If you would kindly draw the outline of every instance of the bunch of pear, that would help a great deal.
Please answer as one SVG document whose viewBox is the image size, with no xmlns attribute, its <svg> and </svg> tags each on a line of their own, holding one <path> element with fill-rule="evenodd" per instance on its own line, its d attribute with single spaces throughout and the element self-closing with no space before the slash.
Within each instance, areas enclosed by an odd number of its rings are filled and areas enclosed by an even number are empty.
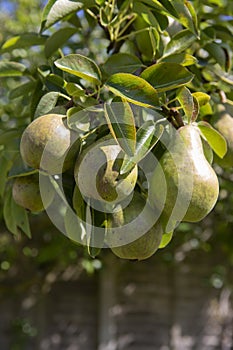
<svg viewBox="0 0 233 350">
<path fill-rule="evenodd" d="M 53 195 L 49 195 L 46 202 L 41 200 L 39 188 L 39 172 L 53 176 L 59 174 L 72 173 L 75 186 L 79 188 L 80 193 L 85 201 L 92 200 L 101 204 L 101 208 L 106 208 L 106 226 L 105 245 L 109 247 L 115 255 L 123 259 L 140 260 L 149 258 L 160 248 L 164 246 L 164 235 L 170 235 L 180 222 L 198 222 L 208 215 L 215 205 L 219 192 L 218 179 L 215 172 L 205 156 L 199 130 L 194 124 L 185 125 L 174 131 L 168 146 L 164 151 L 148 180 L 148 189 L 144 191 L 140 185 L 139 170 L 139 165 L 135 163 L 127 173 L 121 174 L 120 170 L 125 155 L 119 144 L 109 133 L 80 149 L 76 144 L 78 134 L 68 127 L 66 117 L 58 114 L 47 114 L 32 121 L 23 132 L 20 145 L 20 150 L 23 161 L 29 167 L 38 171 L 38 173 L 16 178 L 13 185 L 13 199 L 20 205 L 28 210 L 36 213 L 46 209 L 51 204 Z M 232 161 L 232 143 L 230 143 L 230 161 Z"/>
</svg>

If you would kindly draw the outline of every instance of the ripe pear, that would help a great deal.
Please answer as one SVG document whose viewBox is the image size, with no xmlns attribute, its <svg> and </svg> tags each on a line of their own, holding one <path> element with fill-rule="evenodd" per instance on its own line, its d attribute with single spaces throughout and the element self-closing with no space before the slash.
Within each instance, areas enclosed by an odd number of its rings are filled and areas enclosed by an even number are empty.
<svg viewBox="0 0 233 350">
<path fill-rule="evenodd" d="M 93 144 L 87 147 L 80 156 L 79 156 L 75 165 L 74 174 L 76 182 L 83 196 L 104 202 L 116 203 L 124 199 L 131 194 L 136 184 L 138 172 L 137 164 L 131 171 L 122 175 L 120 174 L 120 170 L 124 155 L 120 147 L 112 137 L 107 136 L 107 137 L 102 138 Z"/>
<path fill-rule="evenodd" d="M 137 260 L 143 260 L 152 256 L 158 248 L 162 239 L 162 227 L 159 221 L 155 219 L 155 211 L 150 207 L 146 201 L 139 193 L 135 191 L 132 201 L 125 207 L 122 203 L 117 205 L 113 213 L 109 214 L 108 221 L 108 228 L 106 238 L 106 242 L 116 256 L 124 259 Z"/>
<path fill-rule="evenodd" d="M 213 169 L 205 157 L 200 135 L 198 128 L 193 125 L 185 125 L 174 132 L 171 143 L 162 157 L 151 178 L 149 190 L 151 194 L 150 196 L 152 204 L 159 207 L 162 212 L 162 216 L 167 218 L 170 226 L 165 230 L 168 231 L 174 229 L 174 226 L 181 221 L 193 222 L 197 222 L 203 219 L 213 208 L 217 200 L 219 192 L 219 188 L 218 179 Z"/>
<path fill-rule="evenodd" d="M 216 154 L 214 157 L 215 162 L 222 167 L 227 169 L 228 168 L 232 168 L 233 166 L 233 119 L 229 113 L 226 110 L 224 105 L 219 105 L 218 107 L 218 111 L 217 115 L 213 118 L 213 124 L 216 129 L 221 133 L 226 140 L 227 144 L 227 152 L 223 158 L 219 158 Z"/>
<path fill-rule="evenodd" d="M 71 147 L 74 143 L 75 133 L 68 128 L 66 124 L 66 121 L 63 115 L 53 114 L 49 114 L 39 117 L 30 123 L 24 131 L 21 139 L 20 148 L 21 155 L 24 162 L 31 167 L 37 169 L 41 169 L 52 175 L 61 173 L 70 168 L 74 160 L 74 155 L 71 151 Z"/>
<path fill-rule="evenodd" d="M 43 182 L 43 186 L 46 186 L 46 196 L 47 197 L 43 196 L 43 202 L 42 200 L 40 192 L 39 178 L 39 174 L 32 174 L 30 175 L 18 177 L 14 180 L 13 184 L 12 191 L 13 198 L 18 205 L 32 212 L 37 213 L 44 211 L 52 202 L 54 197 L 54 192 L 48 179 L 44 177 Z"/>
</svg>

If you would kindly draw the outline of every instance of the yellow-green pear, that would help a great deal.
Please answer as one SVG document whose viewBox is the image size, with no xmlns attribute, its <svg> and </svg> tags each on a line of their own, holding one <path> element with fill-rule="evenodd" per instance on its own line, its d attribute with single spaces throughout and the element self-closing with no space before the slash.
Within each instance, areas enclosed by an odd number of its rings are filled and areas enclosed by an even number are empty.
<svg viewBox="0 0 233 350">
<path fill-rule="evenodd" d="M 43 188 L 45 194 L 42 201 L 40 189 L 39 174 L 32 174 L 30 175 L 18 177 L 14 180 L 13 184 L 12 191 L 13 198 L 18 205 L 34 213 L 38 213 L 46 209 L 52 202 L 55 194 L 50 182 L 49 179 L 43 176 L 43 186 L 47 186 Z"/>
<path fill-rule="evenodd" d="M 39 117 L 30 123 L 24 131 L 22 135 L 20 146 L 20 150 L 23 161 L 32 168 L 41 169 L 51 174 L 58 174 L 63 172 L 70 168 L 73 163 L 75 155 L 70 151 L 75 139 L 75 133 L 68 128 L 66 124 L 66 120 L 63 115 L 53 114 L 48 114 Z"/>
<path fill-rule="evenodd" d="M 213 124 L 216 129 L 221 133 L 226 140 L 227 144 L 227 152 L 223 158 L 222 159 L 216 155 L 214 157 L 214 161 L 219 165 L 224 168 L 232 168 L 233 166 L 233 118 L 227 111 L 224 105 L 218 105 L 218 111 L 216 115 L 214 116 L 213 120 Z"/>
<path fill-rule="evenodd" d="M 151 178 L 150 185 L 150 199 L 153 204 L 158 206 L 163 216 L 167 218 L 167 224 L 169 221 L 169 226 L 166 231 L 173 230 L 176 224 L 182 221 L 193 222 L 197 222 L 203 219 L 213 208 L 217 200 L 219 192 L 219 186 L 216 174 L 204 155 L 200 134 L 198 128 L 193 125 L 185 125 L 174 132 L 171 142 L 167 150 L 162 157 Z"/>
<path fill-rule="evenodd" d="M 80 156 L 79 156 L 75 165 L 74 174 L 77 186 L 78 186 L 83 196 L 105 202 L 116 203 L 121 201 L 130 195 L 136 184 L 138 172 L 137 165 L 130 171 L 122 175 L 120 174 L 120 170 L 124 155 L 124 154 L 117 142 L 111 137 L 107 136 L 99 140 L 86 148 Z"/>
<path fill-rule="evenodd" d="M 136 190 L 130 203 L 125 208 L 122 204 L 118 204 L 112 214 L 109 215 L 108 220 L 108 228 L 106 238 L 106 242 L 116 256 L 124 259 L 135 260 L 143 260 L 152 256 L 158 248 L 162 239 L 163 230 L 160 222 L 156 217 L 154 209 L 152 209 L 146 201 Z"/>
</svg>

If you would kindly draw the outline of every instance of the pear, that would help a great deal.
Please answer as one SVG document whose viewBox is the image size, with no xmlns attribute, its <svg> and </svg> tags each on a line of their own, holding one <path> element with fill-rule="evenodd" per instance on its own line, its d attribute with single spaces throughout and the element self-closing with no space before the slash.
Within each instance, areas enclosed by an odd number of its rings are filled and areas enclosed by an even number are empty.
<svg viewBox="0 0 233 350">
<path fill-rule="evenodd" d="M 143 260 L 152 256 L 159 247 L 162 237 L 162 227 L 158 219 L 155 222 L 155 215 L 154 210 L 150 207 L 146 201 L 136 190 L 131 201 L 125 208 L 122 203 L 117 205 L 113 213 L 108 216 L 108 226 L 106 238 L 106 242 L 116 256 L 124 259 L 135 260 Z"/>
<path fill-rule="evenodd" d="M 230 114 L 226 110 L 224 105 L 218 105 L 218 111 L 217 115 L 213 118 L 213 124 L 216 129 L 221 133 L 226 140 L 227 144 L 227 152 L 223 158 L 219 158 L 216 154 L 214 157 L 214 161 L 219 165 L 224 168 L 232 168 L 233 166 L 233 119 Z"/>
<path fill-rule="evenodd" d="M 113 203 L 111 204 L 117 203 L 129 196 L 134 189 L 137 180 L 138 170 L 136 164 L 132 170 L 120 176 L 120 170 L 124 155 L 124 154 L 117 142 L 110 136 L 106 136 L 86 148 L 80 156 L 79 156 L 75 165 L 74 174 L 76 182 L 83 196 L 104 202 Z"/>
<path fill-rule="evenodd" d="M 47 177 L 43 176 L 43 184 L 45 193 L 46 191 L 46 196 L 43 196 L 43 202 L 41 196 L 40 191 L 39 174 L 32 174 L 30 175 L 18 177 L 14 180 L 13 184 L 12 191 L 13 198 L 18 205 L 34 213 L 38 213 L 44 211 L 52 202 L 55 194 Z"/>
<path fill-rule="evenodd" d="M 173 230 L 177 223 L 182 221 L 193 222 L 197 222 L 203 219 L 213 208 L 217 200 L 219 192 L 219 188 L 218 179 L 213 169 L 207 160 L 204 154 L 201 138 L 198 128 L 193 125 L 186 125 L 173 132 L 175 133 L 167 150 L 162 157 L 151 178 L 149 186 L 150 198 L 152 204 L 157 206 L 162 213 L 162 216 L 167 218 L 167 223 L 166 232 Z"/>
<path fill-rule="evenodd" d="M 74 161 L 75 154 L 70 151 L 74 143 L 75 133 L 68 128 L 66 124 L 66 121 L 63 115 L 53 114 L 48 114 L 39 117 L 30 123 L 23 132 L 20 144 L 20 150 L 23 161 L 32 168 L 41 169 L 52 175 L 62 173 L 71 167 Z"/>
</svg>

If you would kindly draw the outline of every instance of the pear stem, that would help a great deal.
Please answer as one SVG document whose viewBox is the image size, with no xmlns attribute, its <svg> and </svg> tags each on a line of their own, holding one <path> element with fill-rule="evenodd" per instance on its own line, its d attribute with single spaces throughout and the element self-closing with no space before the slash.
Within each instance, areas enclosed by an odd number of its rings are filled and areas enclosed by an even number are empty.
<svg viewBox="0 0 233 350">
<path fill-rule="evenodd" d="M 171 108 L 169 109 L 164 106 L 162 108 L 163 112 L 165 115 L 168 121 L 177 129 L 185 125 L 184 124 L 181 114 L 175 108 Z"/>
</svg>

